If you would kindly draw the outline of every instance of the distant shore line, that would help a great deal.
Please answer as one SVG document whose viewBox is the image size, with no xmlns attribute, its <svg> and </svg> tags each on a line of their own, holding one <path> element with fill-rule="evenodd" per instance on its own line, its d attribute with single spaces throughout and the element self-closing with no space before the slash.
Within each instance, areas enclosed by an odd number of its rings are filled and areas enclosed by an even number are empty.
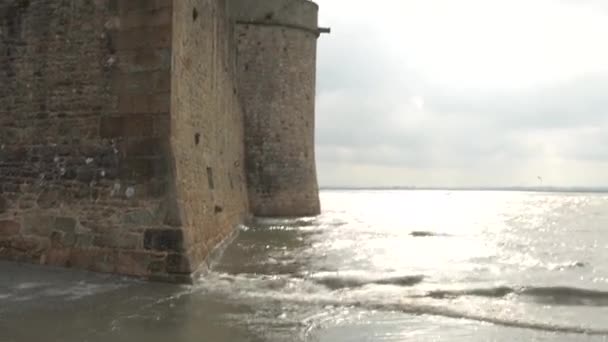
<svg viewBox="0 0 608 342">
<path fill-rule="evenodd" d="M 562 193 L 608 193 L 608 187 L 409 187 L 405 186 L 385 187 L 361 187 L 321 186 L 319 190 L 337 190 L 380 191 L 393 191 L 397 190 L 401 191 L 405 190 L 410 191 L 500 191 L 523 192 L 548 192 L 553 193 L 557 192 Z"/>
</svg>

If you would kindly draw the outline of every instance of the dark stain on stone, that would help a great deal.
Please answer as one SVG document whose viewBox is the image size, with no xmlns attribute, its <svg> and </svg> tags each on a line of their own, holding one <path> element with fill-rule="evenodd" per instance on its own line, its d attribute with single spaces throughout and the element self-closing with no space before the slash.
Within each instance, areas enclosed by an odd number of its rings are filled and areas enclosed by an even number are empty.
<svg viewBox="0 0 608 342">
<path fill-rule="evenodd" d="M 56 217 L 54 224 L 54 229 L 66 233 L 72 233 L 72 235 L 75 231 L 76 225 L 76 221 L 74 218 L 68 217 Z"/>
<path fill-rule="evenodd" d="M 191 267 L 188 258 L 181 254 L 169 254 L 167 258 L 167 267 L 166 271 L 170 273 L 176 273 L 189 274 L 191 271 Z"/>
<path fill-rule="evenodd" d="M 38 196 L 37 203 L 39 207 L 43 209 L 47 209 L 52 208 L 58 206 L 59 200 L 59 194 L 57 190 L 47 189 L 46 189 Z"/>
<path fill-rule="evenodd" d="M 9 205 L 7 200 L 3 197 L 0 197 L 0 214 L 3 213 L 5 213 L 8 209 Z"/>
<path fill-rule="evenodd" d="M 213 171 L 211 167 L 207 167 L 207 175 L 208 185 L 209 189 L 213 190 L 214 188 L 214 186 Z"/>
<path fill-rule="evenodd" d="M 183 234 L 182 230 L 172 229 L 147 229 L 144 234 L 144 248 L 149 250 L 172 251 L 181 251 L 183 248 Z"/>
</svg>

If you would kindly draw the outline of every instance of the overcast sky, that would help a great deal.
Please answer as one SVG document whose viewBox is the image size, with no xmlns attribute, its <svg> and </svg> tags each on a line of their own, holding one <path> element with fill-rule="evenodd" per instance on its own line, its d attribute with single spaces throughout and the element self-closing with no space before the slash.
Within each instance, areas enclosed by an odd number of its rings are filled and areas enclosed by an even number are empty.
<svg viewBox="0 0 608 342">
<path fill-rule="evenodd" d="M 375 186 L 410 185 L 423 186 L 540 186 L 539 175 L 545 185 L 568 186 L 608 186 L 608 0 L 318 0 L 320 7 L 320 25 L 332 27 L 332 33 L 319 38 L 317 89 L 317 164 L 320 185 Z"/>
</svg>

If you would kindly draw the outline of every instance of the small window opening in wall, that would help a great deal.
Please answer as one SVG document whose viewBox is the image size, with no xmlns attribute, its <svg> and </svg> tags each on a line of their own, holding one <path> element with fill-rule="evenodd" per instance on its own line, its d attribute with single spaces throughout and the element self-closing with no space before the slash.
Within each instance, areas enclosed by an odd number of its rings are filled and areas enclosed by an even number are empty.
<svg viewBox="0 0 608 342">
<path fill-rule="evenodd" d="M 196 133 L 194 137 L 195 144 L 197 147 L 200 143 L 200 133 Z"/>
<path fill-rule="evenodd" d="M 273 12 L 270 12 L 266 14 L 265 17 L 266 20 L 272 20 L 273 18 L 273 14 L 274 16 Z"/>
<path fill-rule="evenodd" d="M 198 17 L 198 12 L 196 8 L 193 8 L 192 15 L 193 21 L 196 21 Z"/>
<path fill-rule="evenodd" d="M 212 168 L 208 167 L 207 168 L 207 176 L 209 189 L 213 190 L 214 189 L 213 172 Z"/>
</svg>

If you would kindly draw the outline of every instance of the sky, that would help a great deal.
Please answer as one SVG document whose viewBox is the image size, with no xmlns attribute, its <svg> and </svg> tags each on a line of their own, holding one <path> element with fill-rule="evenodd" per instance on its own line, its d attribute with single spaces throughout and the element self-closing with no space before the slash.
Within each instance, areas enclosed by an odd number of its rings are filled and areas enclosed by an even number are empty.
<svg viewBox="0 0 608 342">
<path fill-rule="evenodd" d="M 350 0 L 317 0 L 320 7 L 320 26 L 332 27 L 332 34 L 320 36 L 318 43 L 316 117 L 316 154 L 319 184 L 326 186 L 608 186 L 608 1 L 601 0 Z"/>
</svg>

